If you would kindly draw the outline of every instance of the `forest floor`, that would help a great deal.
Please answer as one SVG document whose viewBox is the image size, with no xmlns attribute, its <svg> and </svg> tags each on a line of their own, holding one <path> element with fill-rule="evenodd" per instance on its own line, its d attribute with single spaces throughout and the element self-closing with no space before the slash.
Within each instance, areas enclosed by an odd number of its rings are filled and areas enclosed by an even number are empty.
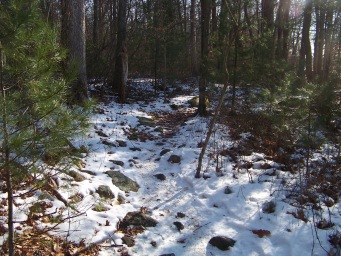
<svg viewBox="0 0 341 256">
<path fill-rule="evenodd" d="M 74 207 L 83 214 L 60 225 L 54 234 L 66 236 L 69 241 L 81 242 L 85 246 L 96 242 L 99 246 L 99 255 L 177 255 L 209 256 L 228 255 L 244 256 L 259 255 L 293 256 L 300 255 L 327 255 L 332 246 L 329 241 L 331 237 L 338 238 L 341 221 L 341 208 L 338 202 L 322 207 L 317 211 L 308 206 L 298 206 L 291 197 L 293 189 L 299 186 L 299 175 L 289 171 L 263 152 L 239 150 L 239 146 L 252 137 L 252 133 L 244 132 L 236 136 L 236 131 L 221 123 L 216 125 L 205 156 L 203 166 L 203 178 L 198 179 L 194 178 L 202 143 L 205 139 L 209 118 L 204 118 L 194 115 L 196 108 L 191 106 L 189 101 L 198 94 L 196 87 L 189 82 L 179 84 L 169 89 L 166 96 L 159 92 L 155 97 L 152 83 L 147 80 L 136 81 L 132 85 L 137 94 L 133 95 L 130 104 L 120 104 L 107 97 L 102 98 L 90 120 L 91 125 L 85 137 L 76 138 L 72 143 L 77 147 L 86 146 L 88 153 L 83 154 L 82 165 L 76 170 L 84 177 L 67 185 L 62 178 L 60 191 L 64 198 L 79 198 Z M 112 179 L 105 173 L 109 171 L 120 172 L 138 184 L 139 188 L 136 192 L 123 190 L 113 184 Z M 124 218 L 128 212 L 139 212 L 156 220 L 157 224 L 150 227 L 129 225 L 123 227 Z M 224 236 L 234 240 L 235 244 L 225 252 L 213 246 L 209 242 L 214 236 Z M 112 198 L 103 198 L 97 193 L 100 186 L 109 188 Z M 321 149 L 312 159 L 326 158 L 325 149 Z M 64 206 L 60 201 L 54 200 L 52 210 Z M 334 224 L 324 226 L 324 222 Z"/>
</svg>

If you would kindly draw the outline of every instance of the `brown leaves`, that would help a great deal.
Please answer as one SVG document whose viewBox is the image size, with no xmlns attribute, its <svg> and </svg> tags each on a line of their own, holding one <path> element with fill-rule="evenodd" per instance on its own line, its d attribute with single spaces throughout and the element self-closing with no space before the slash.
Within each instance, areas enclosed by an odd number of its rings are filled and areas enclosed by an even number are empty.
<svg viewBox="0 0 341 256">
<path fill-rule="evenodd" d="M 253 234 L 256 234 L 259 238 L 263 238 L 265 236 L 270 236 L 271 234 L 271 232 L 267 230 L 259 229 L 257 230 L 251 230 Z"/>
<path fill-rule="evenodd" d="M 34 227 L 34 228 L 24 230 L 22 234 L 18 236 L 15 248 L 15 255 L 22 256 L 44 255 L 55 256 L 74 255 L 76 254 L 82 256 L 82 255 L 97 256 L 101 248 L 97 245 L 91 245 L 87 247 L 83 240 L 79 243 L 69 242 L 60 237 L 50 235 L 41 230 Z M 4 252 L 8 252 L 5 244 L 2 248 Z"/>
</svg>

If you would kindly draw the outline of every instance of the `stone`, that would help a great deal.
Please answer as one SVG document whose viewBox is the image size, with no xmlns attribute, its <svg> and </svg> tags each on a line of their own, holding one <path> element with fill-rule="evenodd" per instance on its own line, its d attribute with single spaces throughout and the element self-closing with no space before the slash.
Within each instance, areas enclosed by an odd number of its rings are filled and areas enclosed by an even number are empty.
<svg viewBox="0 0 341 256">
<path fill-rule="evenodd" d="M 135 240 L 131 237 L 127 235 L 124 235 L 121 239 L 125 245 L 126 244 L 128 247 L 131 247 L 135 245 Z"/>
<path fill-rule="evenodd" d="M 164 254 L 158 256 L 177 256 L 173 253 L 168 253 L 170 254 Z"/>
<path fill-rule="evenodd" d="M 224 236 L 216 236 L 212 238 L 211 238 L 209 242 L 211 245 L 216 247 L 221 250 L 225 251 L 229 249 L 231 247 L 233 247 L 236 241 L 228 237 Z"/>
<path fill-rule="evenodd" d="M 175 225 L 179 232 L 180 231 L 184 229 L 184 226 L 181 222 L 177 221 L 172 223 Z"/>
<path fill-rule="evenodd" d="M 265 213 L 269 214 L 275 212 L 276 208 L 276 203 L 273 201 L 268 201 L 270 202 L 265 202 L 262 206 L 262 211 Z"/>
<path fill-rule="evenodd" d="M 106 174 L 112 179 L 112 183 L 116 186 L 121 190 L 127 192 L 131 191 L 133 192 L 137 192 L 139 189 L 140 188 L 138 184 L 134 181 L 120 172 L 118 171 L 107 171 Z"/>
<path fill-rule="evenodd" d="M 164 149 L 160 152 L 160 156 L 164 155 L 172 150 L 168 149 Z"/>
<path fill-rule="evenodd" d="M 107 145 L 105 146 L 116 147 L 116 144 L 113 142 L 106 140 L 101 140 L 102 144 Z"/>
<path fill-rule="evenodd" d="M 139 121 L 140 125 L 142 125 L 152 127 L 156 127 L 155 121 L 151 118 L 143 117 L 137 117 L 137 118 Z"/>
<path fill-rule="evenodd" d="M 105 185 L 101 185 L 97 188 L 96 192 L 100 195 L 99 196 L 104 198 L 111 199 L 115 198 L 115 196 L 111 190 L 109 186 Z"/>
<path fill-rule="evenodd" d="M 155 227 L 158 223 L 156 220 L 146 214 L 139 211 L 134 211 L 136 212 L 128 212 L 121 222 L 119 224 L 119 228 L 120 230 L 125 229 L 130 226 L 145 227 Z"/>
<path fill-rule="evenodd" d="M 88 170 L 81 169 L 78 171 L 86 173 L 90 175 L 94 176 L 97 174 L 95 172 Z"/>
<path fill-rule="evenodd" d="M 160 173 L 161 174 L 157 174 L 153 175 L 153 176 L 162 181 L 166 180 L 166 176 L 165 175 Z"/>
<path fill-rule="evenodd" d="M 119 147 L 126 147 L 127 145 L 128 144 L 124 141 L 120 140 L 116 140 L 117 144 L 118 142 Z"/>
<path fill-rule="evenodd" d="M 73 178 L 76 182 L 80 182 L 85 180 L 85 177 L 79 173 L 73 170 L 69 171 L 66 173 Z"/>
<path fill-rule="evenodd" d="M 99 130 L 95 132 L 99 135 L 97 136 L 104 137 L 110 137 L 102 131 L 100 130 Z"/>
<path fill-rule="evenodd" d="M 129 150 L 134 151 L 141 151 L 141 149 L 136 147 L 132 147 L 134 148 L 129 148 Z"/>
<path fill-rule="evenodd" d="M 116 165 L 123 167 L 124 166 L 124 162 L 123 161 L 115 160 L 108 160 L 111 162 L 115 164 Z"/>
<path fill-rule="evenodd" d="M 181 161 L 181 157 L 177 155 L 171 155 L 168 160 L 168 162 L 173 163 L 180 163 Z"/>
<path fill-rule="evenodd" d="M 181 212 L 177 212 L 176 217 L 177 218 L 184 218 L 187 216 L 185 214 Z"/>
<path fill-rule="evenodd" d="M 224 190 L 224 194 L 232 194 L 233 193 L 232 189 L 228 186 L 226 186 Z"/>
</svg>

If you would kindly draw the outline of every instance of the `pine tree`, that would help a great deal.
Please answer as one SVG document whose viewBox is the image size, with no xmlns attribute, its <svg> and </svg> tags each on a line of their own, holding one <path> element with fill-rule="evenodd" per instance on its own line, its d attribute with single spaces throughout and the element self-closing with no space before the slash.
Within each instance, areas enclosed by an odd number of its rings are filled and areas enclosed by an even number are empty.
<svg viewBox="0 0 341 256">
<path fill-rule="evenodd" d="M 85 116 L 67 107 L 66 100 L 68 86 L 60 71 L 61 63 L 65 55 L 59 47 L 56 34 L 42 18 L 42 14 L 39 8 L 39 1 L 14 0 L 7 4 L 0 4 L 0 8 L 1 76 L 0 119 L 0 142 L 2 146 L 2 157 L 0 161 L 0 169 L 6 180 L 6 189 L 8 196 L 8 228 L 9 232 L 8 245 L 8 255 L 14 255 L 14 232 L 13 227 L 14 217 L 13 192 L 18 190 L 22 186 L 27 185 L 27 180 L 31 181 L 30 186 L 34 186 L 32 182 L 41 187 L 46 177 L 46 167 L 42 161 L 47 156 L 56 156 L 60 159 L 71 154 L 71 150 L 66 150 L 68 139 L 75 134 L 79 133 L 85 120 Z"/>
</svg>

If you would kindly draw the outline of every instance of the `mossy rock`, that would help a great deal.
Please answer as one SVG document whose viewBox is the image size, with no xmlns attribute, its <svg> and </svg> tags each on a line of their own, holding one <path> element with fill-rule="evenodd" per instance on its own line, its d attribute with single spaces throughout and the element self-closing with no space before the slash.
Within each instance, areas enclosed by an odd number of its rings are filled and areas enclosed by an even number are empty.
<svg viewBox="0 0 341 256">
<path fill-rule="evenodd" d="M 120 172 L 118 171 L 107 171 L 106 174 L 112 179 L 112 183 L 116 186 L 121 190 L 126 192 L 133 191 L 131 192 L 136 192 L 139 190 L 140 186 L 134 181 Z"/>
<path fill-rule="evenodd" d="M 85 177 L 81 174 L 76 171 L 72 170 L 70 171 L 69 171 L 65 174 L 67 174 L 73 178 L 76 182 L 80 182 L 85 180 Z"/>
<path fill-rule="evenodd" d="M 199 104 L 199 97 L 197 96 L 195 97 L 194 97 L 188 101 L 188 102 L 190 106 L 190 107 L 195 108 L 197 108 Z M 206 107 L 210 107 L 210 104 L 208 99 L 206 98 L 205 102 L 206 106 Z"/>
<path fill-rule="evenodd" d="M 142 117 L 137 117 L 139 121 L 140 125 L 142 125 L 152 127 L 156 127 L 156 123 L 155 122 L 152 118 Z"/>
<path fill-rule="evenodd" d="M 99 195 L 100 197 L 108 199 L 112 199 L 116 197 L 115 196 L 113 192 L 111 190 L 109 186 L 105 185 L 100 185 L 97 189 L 96 191 Z"/>
<path fill-rule="evenodd" d="M 102 203 L 99 203 L 95 205 L 92 209 L 93 211 L 100 212 L 108 211 L 109 209 L 110 208 L 106 206 Z"/>
</svg>

